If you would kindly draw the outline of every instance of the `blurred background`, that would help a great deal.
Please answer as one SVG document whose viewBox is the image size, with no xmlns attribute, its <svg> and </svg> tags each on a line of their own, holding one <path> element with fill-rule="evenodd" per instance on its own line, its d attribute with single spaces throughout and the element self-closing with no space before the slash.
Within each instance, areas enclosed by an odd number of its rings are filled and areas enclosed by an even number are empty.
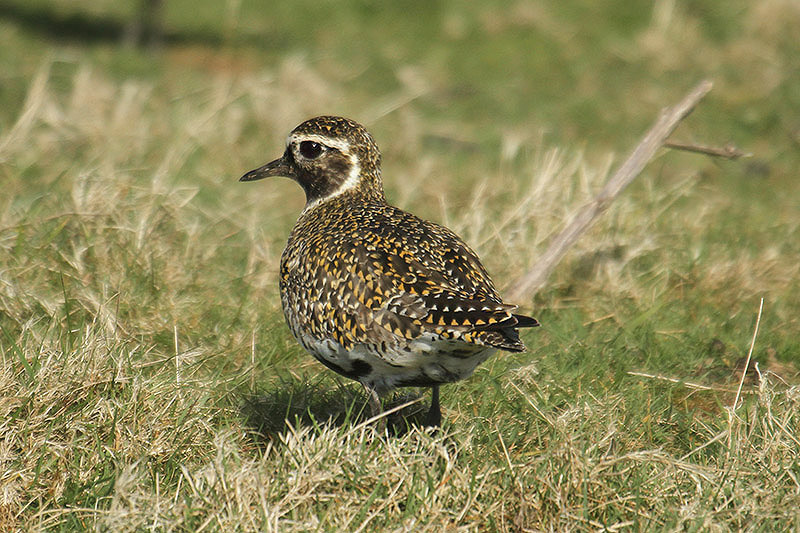
<svg viewBox="0 0 800 533">
<path fill-rule="evenodd" d="M 360 0 L 328 1 L 282 1 L 96 0 L 4 0 L 0 6 L 2 79 L 0 126 L 7 128 L 16 120 L 35 72 L 44 64 L 52 63 L 51 84 L 67 94 L 78 70 L 88 68 L 112 81 L 133 80 L 153 85 L 153 98 L 185 98 L 214 82 L 251 80 L 262 91 L 260 105 L 283 118 L 284 129 L 312 114 L 324 112 L 352 115 L 378 130 L 396 128 L 404 117 L 384 118 L 399 111 L 424 118 L 434 126 L 430 134 L 444 144 L 497 142 L 512 131 L 543 132 L 550 143 L 580 145 L 599 151 L 626 149 L 659 110 L 701 78 L 711 78 L 718 84 L 694 127 L 695 136 L 713 142 L 736 141 L 770 162 L 797 146 L 800 91 L 797 86 L 799 5 L 791 0 L 738 1 L 686 0 L 643 2 L 569 0 L 561 2 L 505 1 L 401 1 L 382 4 Z M 258 127 L 255 117 L 246 117 L 246 128 Z M 274 139 L 261 140 L 267 147 Z"/>
</svg>

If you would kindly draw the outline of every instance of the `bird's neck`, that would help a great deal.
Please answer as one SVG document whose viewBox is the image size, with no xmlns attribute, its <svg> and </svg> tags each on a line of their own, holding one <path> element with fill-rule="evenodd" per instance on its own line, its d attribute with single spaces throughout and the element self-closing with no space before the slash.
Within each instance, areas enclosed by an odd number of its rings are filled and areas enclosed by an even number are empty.
<svg viewBox="0 0 800 533">
<path fill-rule="evenodd" d="M 306 214 L 319 207 L 324 206 L 329 209 L 346 209 L 355 204 L 382 203 L 386 202 L 381 181 L 379 175 L 375 176 L 363 175 L 351 182 L 345 181 L 335 190 L 324 196 L 315 196 L 306 191 L 306 204 L 302 214 Z"/>
</svg>

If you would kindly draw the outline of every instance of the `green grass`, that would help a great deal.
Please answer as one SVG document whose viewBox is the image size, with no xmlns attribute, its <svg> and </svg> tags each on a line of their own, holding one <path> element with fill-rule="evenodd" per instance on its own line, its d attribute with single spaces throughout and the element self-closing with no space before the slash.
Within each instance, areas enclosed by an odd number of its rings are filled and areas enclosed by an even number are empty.
<svg viewBox="0 0 800 533">
<path fill-rule="evenodd" d="M 216 531 L 665 530 L 788 530 L 800 528 L 800 394 L 800 261 L 799 109 L 800 12 L 792 2 L 605 2 L 399 2 L 381 9 L 368 2 L 166 2 L 166 43 L 155 53 L 123 47 L 116 36 L 134 11 L 123 3 L 6 2 L 0 17 L 0 177 L 0 530 Z M 734 143 L 753 157 L 729 162 L 665 150 L 572 249 L 542 292 L 520 304 L 544 325 L 525 334 L 527 354 L 500 354 L 486 362 L 471 379 L 442 388 L 445 427 L 435 436 L 404 424 L 420 417 L 429 396 L 392 419 L 392 437 L 366 423 L 362 390 L 325 370 L 298 346 L 282 321 L 277 286 L 278 257 L 302 203 L 302 191 L 288 180 L 239 185 L 238 175 L 279 155 L 288 129 L 311 115 L 344 114 L 367 124 L 383 150 L 387 195 L 398 205 L 450 226 L 476 248 L 501 288 L 528 269 L 568 218 L 589 199 L 662 108 L 707 76 L 716 87 L 675 133 L 676 139 L 715 145 Z M 739 406 L 732 410 L 762 296 L 765 306 Z"/>
</svg>

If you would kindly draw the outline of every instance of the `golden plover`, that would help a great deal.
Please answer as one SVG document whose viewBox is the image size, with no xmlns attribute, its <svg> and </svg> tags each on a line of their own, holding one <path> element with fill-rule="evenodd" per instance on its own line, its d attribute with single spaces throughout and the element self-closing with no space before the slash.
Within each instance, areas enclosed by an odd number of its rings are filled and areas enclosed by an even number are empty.
<svg viewBox="0 0 800 533">
<path fill-rule="evenodd" d="M 466 378 L 497 349 L 513 352 L 525 351 L 517 328 L 539 326 L 534 318 L 514 313 L 517 306 L 503 303 L 479 258 L 459 237 L 446 228 L 417 217 L 387 203 L 383 191 L 378 147 L 366 129 L 352 120 L 324 115 L 303 122 L 289 134 L 283 156 L 243 175 L 239 181 L 251 181 L 274 176 L 290 177 L 303 187 L 307 202 L 293 229 L 280 261 L 280 290 L 283 310 L 290 330 L 303 347 L 328 368 L 361 383 L 367 391 L 373 414 L 381 413 L 380 396 L 396 387 L 411 386 L 432 387 L 432 403 L 424 423 L 435 426 L 440 425 L 439 385 Z"/>
</svg>

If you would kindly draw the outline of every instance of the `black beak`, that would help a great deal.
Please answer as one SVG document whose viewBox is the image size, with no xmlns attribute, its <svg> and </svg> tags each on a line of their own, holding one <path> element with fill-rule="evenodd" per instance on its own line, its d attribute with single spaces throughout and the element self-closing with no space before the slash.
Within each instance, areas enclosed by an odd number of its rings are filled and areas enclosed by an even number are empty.
<svg viewBox="0 0 800 533">
<path fill-rule="evenodd" d="M 291 165 L 287 163 L 286 154 L 284 156 L 258 168 L 250 171 L 243 175 L 238 181 L 245 182 L 259 180 L 264 178 L 277 176 L 293 178 L 295 174 Z"/>
</svg>

